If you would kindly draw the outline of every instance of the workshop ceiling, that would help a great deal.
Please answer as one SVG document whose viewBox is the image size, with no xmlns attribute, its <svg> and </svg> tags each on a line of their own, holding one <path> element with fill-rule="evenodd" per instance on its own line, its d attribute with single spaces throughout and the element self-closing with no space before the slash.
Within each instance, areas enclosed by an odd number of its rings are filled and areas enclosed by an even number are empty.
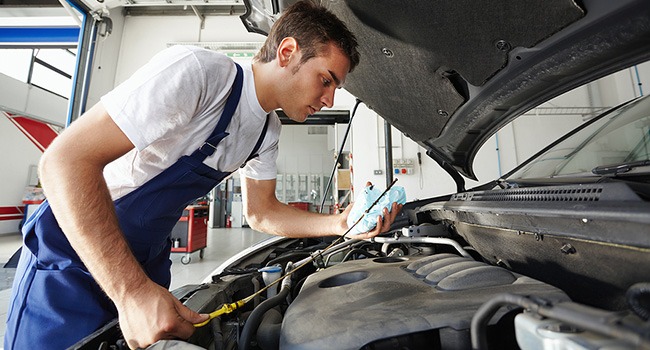
<svg viewBox="0 0 650 350">
<path fill-rule="evenodd" d="M 106 9 L 122 8 L 126 15 L 222 15 L 240 15 L 246 12 L 243 0 L 78 0 L 76 1 L 88 7 L 92 11 Z M 23 8 L 61 7 L 60 0 L 0 0 L 0 7 Z"/>
<path fill-rule="evenodd" d="M 119 6 L 131 7 L 136 6 L 172 6 L 187 5 L 202 6 L 225 5 L 243 5 L 243 1 L 233 0 L 105 0 L 106 3 L 119 3 Z"/>
<path fill-rule="evenodd" d="M 78 0 L 94 10 L 102 8 L 106 9 L 119 8 L 123 8 L 126 15 L 193 15 L 197 14 L 204 15 L 239 15 L 245 13 L 245 6 L 243 0 Z"/>
</svg>

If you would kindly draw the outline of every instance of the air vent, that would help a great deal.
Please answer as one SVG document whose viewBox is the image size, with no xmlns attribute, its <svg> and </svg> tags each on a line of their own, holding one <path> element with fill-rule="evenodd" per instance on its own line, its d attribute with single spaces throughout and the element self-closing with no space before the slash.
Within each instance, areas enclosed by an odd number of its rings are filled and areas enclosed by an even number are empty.
<svg viewBox="0 0 650 350">
<path fill-rule="evenodd" d="M 606 184 L 593 184 L 539 187 L 505 189 L 459 193 L 452 196 L 451 201 L 467 201 L 514 202 L 580 202 L 613 201 L 638 201 L 642 200 L 626 185 L 622 183 L 608 183 Z"/>
<path fill-rule="evenodd" d="M 470 201 L 510 201 L 543 202 L 574 201 L 584 202 L 587 201 L 591 202 L 600 200 L 600 197 L 603 190 L 602 186 L 573 186 L 569 187 L 564 186 L 560 187 L 555 187 L 537 188 L 529 189 L 525 188 L 519 189 L 510 189 L 469 193 L 461 193 L 453 196 L 451 200 Z"/>
</svg>

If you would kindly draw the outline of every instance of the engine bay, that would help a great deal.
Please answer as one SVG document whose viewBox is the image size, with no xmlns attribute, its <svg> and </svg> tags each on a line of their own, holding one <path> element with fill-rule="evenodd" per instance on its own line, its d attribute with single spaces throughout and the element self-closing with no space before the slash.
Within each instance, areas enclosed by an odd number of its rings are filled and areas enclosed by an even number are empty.
<svg viewBox="0 0 650 350">
<path fill-rule="evenodd" d="M 510 264 L 499 262 L 497 257 L 484 258 L 459 235 L 455 224 L 427 222 L 395 229 L 388 235 L 365 241 L 347 240 L 323 251 L 331 243 L 313 239 L 284 239 L 262 246 L 253 253 L 244 254 L 213 276 L 211 283 L 184 286 L 172 292 L 187 306 L 201 313 L 210 313 L 225 304 L 244 299 L 263 289 L 269 280 L 263 268 L 272 266 L 289 275 L 239 309 L 214 319 L 187 340 L 160 341 L 148 349 L 471 349 L 545 349 L 551 344 L 559 349 L 646 348 L 650 343 L 650 326 L 648 322 L 648 283 L 638 283 L 624 296 L 632 306 L 613 310 L 608 308 L 612 301 L 602 300 L 600 305 L 585 305 L 573 299 L 574 291 L 561 289 L 552 284 L 515 271 Z M 118 322 L 113 322 L 77 344 L 73 349 L 121 349 L 126 347 L 120 336 Z"/>
</svg>

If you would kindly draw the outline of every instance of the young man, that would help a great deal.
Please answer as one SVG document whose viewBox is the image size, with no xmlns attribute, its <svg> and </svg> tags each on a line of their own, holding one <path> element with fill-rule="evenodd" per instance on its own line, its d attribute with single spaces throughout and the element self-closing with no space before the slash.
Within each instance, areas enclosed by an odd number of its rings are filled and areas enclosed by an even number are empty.
<svg viewBox="0 0 650 350">
<path fill-rule="evenodd" d="M 280 123 L 273 110 L 281 107 L 290 118 L 300 122 L 325 106 L 332 107 L 335 88 L 341 86 L 359 60 L 355 39 L 342 22 L 324 8 L 307 3 L 298 3 L 288 9 L 274 26 L 263 48 L 250 66 L 241 68 L 225 56 L 199 48 L 173 47 L 160 53 L 125 82 L 109 93 L 55 140 L 41 160 L 41 178 L 48 200 L 24 227 L 24 246 L 10 304 L 5 342 L 5 349 L 45 348 L 52 349 L 68 347 L 115 317 L 119 317 L 120 327 L 130 347 L 145 347 L 161 339 L 190 337 L 194 330 L 193 324 L 208 318 L 188 309 L 169 293 L 170 273 L 170 231 L 189 202 L 207 192 L 243 164 L 243 194 L 247 218 L 252 228 L 269 233 L 293 237 L 337 235 L 345 232 L 348 211 L 338 215 L 322 215 L 296 210 L 275 199 L 276 160 Z M 359 236 L 366 239 L 387 230 L 401 207 L 394 205 L 390 213 L 386 210 L 374 231 Z"/>
</svg>

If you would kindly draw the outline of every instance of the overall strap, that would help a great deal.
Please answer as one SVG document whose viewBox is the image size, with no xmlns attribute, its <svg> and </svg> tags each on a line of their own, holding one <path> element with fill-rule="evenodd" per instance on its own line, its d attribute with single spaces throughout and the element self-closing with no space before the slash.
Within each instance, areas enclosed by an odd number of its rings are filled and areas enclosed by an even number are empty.
<svg viewBox="0 0 650 350">
<path fill-rule="evenodd" d="M 225 132 L 239 103 L 243 84 L 243 72 L 241 66 L 234 62 L 237 70 L 237 74 L 233 83 L 231 91 L 221 116 L 214 130 L 202 146 L 192 154 L 192 157 L 197 158 L 202 161 L 215 152 L 217 144 L 230 133 Z"/>
<path fill-rule="evenodd" d="M 243 168 L 246 164 L 247 162 L 254 158 L 258 156 L 257 152 L 258 152 L 260 148 L 265 137 L 267 131 L 270 118 L 270 114 L 267 114 L 267 116 L 263 129 L 259 138 L 251 153 L 247 159 L 246 162 L 239 167 Z"/>
</svg>

